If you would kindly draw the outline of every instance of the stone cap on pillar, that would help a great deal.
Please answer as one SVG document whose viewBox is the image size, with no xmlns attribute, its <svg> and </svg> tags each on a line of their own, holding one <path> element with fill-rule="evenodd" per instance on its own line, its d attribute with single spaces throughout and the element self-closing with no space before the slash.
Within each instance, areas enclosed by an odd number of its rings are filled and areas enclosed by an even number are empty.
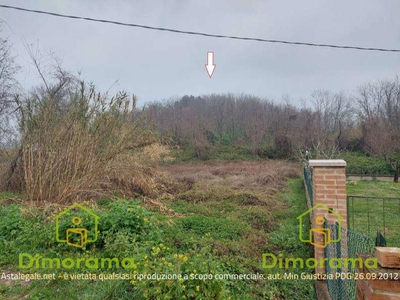
<svg viewBox="0 0 400 300">
<path fill-rule="evenodd" d="M 308 161 L 308 165 L 311 167 L 345 167 L 347 162 L 342 159 L 328 159 L 326 160 L 310 160 Z"/>
</svg>

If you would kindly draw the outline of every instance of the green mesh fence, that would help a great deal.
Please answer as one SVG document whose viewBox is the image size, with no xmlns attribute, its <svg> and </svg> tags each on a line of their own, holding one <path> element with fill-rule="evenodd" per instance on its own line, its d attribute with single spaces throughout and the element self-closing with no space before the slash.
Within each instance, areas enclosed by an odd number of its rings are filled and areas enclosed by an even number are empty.
<svg viewBox="0 0 400 300">
<path fill-rule="evenodd" d="M 310 204 L 311 208 L 314 204 L 313 203 L 313 193 L 312 176 L 312 172 L 310 168 L 306 167 L 304 167 L 304 178 L 305 184 L 310 201 Z"/>
<path fill-rule="evenodd" d="M 347 204 L 348 226 L 351 230 L 365 234 L 374 238 L 377 236 L 377 232 L 380 232 L 384 237 L 387 243 L 387 246 L 394 247 L 400 247 L 400 235 L 398 234 L 400 231 L 400 198 L 376 197 L 352 196 L 347 196 Z"/>
<path fill-rule="evenodd" d="M 341 240 L 338 242 L 328 244 L 325 250 L 325 255 L 328 260 L 326 267 L 326 273 L 334 275 L 335 278 L 337 273 L 348 273 L 353 274 L 356 272 L 355 268 L 355 264 L 350 261 L 346 263 L 345 258 L 355 258 L 357 253 L 372 253 L 374 249 L 375 245 L 374 239 L 370 237 L 344 228 L 340 228 L 337 223 L 335 224 L 329 224 L 325 219 L 325 228 L 329 228 L 331 233 L 331 239 L 336 239 L 338 235 L 338 230 L 341 230 Z M 336 278 L 338 279 L 327 279 L 328 290 L 332 300 L 356 300 L 356 280 L 348 278 Z M 335 265 L 331 266 L 329 262 L 331 258 L 339 258 L 343 262 L 339 265 Z"/>
</svg>

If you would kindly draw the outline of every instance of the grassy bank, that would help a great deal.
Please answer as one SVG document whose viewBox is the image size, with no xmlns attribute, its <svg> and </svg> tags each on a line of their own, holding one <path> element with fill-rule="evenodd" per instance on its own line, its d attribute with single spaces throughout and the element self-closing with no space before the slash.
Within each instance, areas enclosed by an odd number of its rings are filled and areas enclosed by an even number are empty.
<svg viewBox="0 0 400 300">
<path fill-rule="evenodd" d="M 392 182 L 368 181 L 358 181 L 351 184 L 349 182 L 347 185 L 347 195 L 353 195 L 369 197 L 400 197 L 400 184 Z"/>
</svg>

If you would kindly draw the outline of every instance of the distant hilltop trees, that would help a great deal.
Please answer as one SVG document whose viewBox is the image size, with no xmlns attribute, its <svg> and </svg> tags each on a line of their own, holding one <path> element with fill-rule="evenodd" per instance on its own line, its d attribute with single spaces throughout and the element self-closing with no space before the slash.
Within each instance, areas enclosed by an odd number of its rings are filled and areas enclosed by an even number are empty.
<svg viewBox="0 0 400 300">
<path fill-rule="evenodd" d="M 400 151 L 400 86 L 399 77 L 392 80 L 374 82 L 360 86 L 355 94 L 335 93 L 323 90 L 317 90 L 312 93 L 307 105 L 300 107 L 293 105 L 287 96 L 280 102 L 243 94 L 214 94 L 196 97 L 187 95 L 181 98 L 164 102 L 155 102 L 147 105 L 146 109 L 148 122 L 152 123 L 163 138 L 171 137 L 176 144 L 193 149 L 194 155 L 202 159 L 207 159 L 210 149 L 219 145 L 240 145 L 247 146 L 255 156 L 275 158 L 300 158 L 305 159 L 306 151 L 315 158 L 332 158 L 341 150 L 357 151 L 383 158 L 392 163 L 393 169 L 399 171 Z"/>
</svg>

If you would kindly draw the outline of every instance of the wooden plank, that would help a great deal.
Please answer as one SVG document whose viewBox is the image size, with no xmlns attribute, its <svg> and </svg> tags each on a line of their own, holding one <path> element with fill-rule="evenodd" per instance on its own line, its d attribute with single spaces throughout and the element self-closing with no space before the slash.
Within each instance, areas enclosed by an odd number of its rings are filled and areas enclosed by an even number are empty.
<svg viewBox="0 0 400 300">
<path fill-rule="evenodd" d="M 390 247 L 376 247 L 375 250 L 375 257 L 377 257 L 379 265 L 386 268 L 400 268 L 400 248 Z"/>
</svg>

